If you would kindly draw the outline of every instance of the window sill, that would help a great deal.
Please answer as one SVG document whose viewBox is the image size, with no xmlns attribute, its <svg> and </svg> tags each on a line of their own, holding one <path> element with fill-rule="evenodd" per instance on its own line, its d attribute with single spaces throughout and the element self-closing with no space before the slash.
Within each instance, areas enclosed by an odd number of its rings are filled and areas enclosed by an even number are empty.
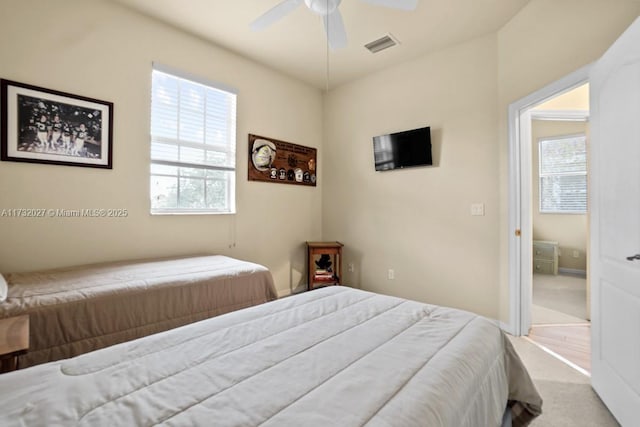
<svg viewBox="0 0 640 427">
<path fill-rule="evenodd" d="M 149 215 L 156 216 L 182 216 L 205 215 L 235 215 L 236 213 L 235 211 L 231 212 L 204 211 L 151 211 Z"/>
</svg>

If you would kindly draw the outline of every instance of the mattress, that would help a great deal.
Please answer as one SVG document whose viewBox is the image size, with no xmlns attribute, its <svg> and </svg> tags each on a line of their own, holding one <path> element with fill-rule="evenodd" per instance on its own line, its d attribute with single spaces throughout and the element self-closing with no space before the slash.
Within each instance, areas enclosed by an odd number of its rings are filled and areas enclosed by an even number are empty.
<svg viewBox="0 0 640 427">
<path fill-rule="evenodd" d="M 26 314 L 30 315 L 30 351 L 19 359 L 21 368 L 70 357 L 193 322 L 275 299 L 276 294 L 271 274 L 264 266 L 223 256 L 198 256 L 155 260 L 119 262 L 34 272 L 5 275 L 8 283 L 8 299 L 0 305 L 0 318 Z"/>
<path fill-rule="evenodd" d="M 76 425 L 81 426 L 260 426 L 456 426 L 500 426 L 507 401 L 514 407 L 514 425 L 524 425 L 540 411 L 541 400 L 520 360 L 501 331 L 490 321 L 470 313 L 342 287 L 328 287 L 227 314 L 66 360 L 54 362 L 0 376 L 0 426 Z"/>
</svg>

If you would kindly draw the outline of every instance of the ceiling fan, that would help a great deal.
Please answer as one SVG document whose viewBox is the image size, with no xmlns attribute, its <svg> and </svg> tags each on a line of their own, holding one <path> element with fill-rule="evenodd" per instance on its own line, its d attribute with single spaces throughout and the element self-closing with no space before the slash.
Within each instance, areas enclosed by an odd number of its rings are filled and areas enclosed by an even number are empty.
<svg viewBox="0 0 640 427">
<path fill-rule="evenodd" d="M 335 50 L 346 47 L 347 43 L 347 36 L 343 20 L 338 7 L 343 0 L 284 0 L 263 14 L 250 24 L 250 28 L 254 31 L 259 31 L 263 30 L 288 14 L 298 7 L 303 2 L 310 11 L 322 17 L 327 38 L 330 48 Z M 414 10 L 417 6 L 418 0 L 361 0 L 367 3 L 407 11 Z"/>
</svg>

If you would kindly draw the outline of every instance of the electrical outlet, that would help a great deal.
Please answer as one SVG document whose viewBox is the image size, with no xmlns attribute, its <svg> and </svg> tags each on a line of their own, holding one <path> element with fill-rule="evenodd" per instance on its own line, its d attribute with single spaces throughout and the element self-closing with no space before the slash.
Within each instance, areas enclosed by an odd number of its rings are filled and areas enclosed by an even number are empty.
<svg viewBox="0 0 640 427">
<path fill-rule="evenodd" d="M 388 279 L 390 280 L 394 280 L 395 278 L 395 273 L 393 269 L 389 269 L 388 272 Z"/>
<path fill-rule="evenodd" d="M 475 203 L 471 205 L 471 209 L 470 209 L 472 217 L 473 216 L 484 216 L 485 212 L 484 205 L 483 203 Z"/>
<path fill-rule="evenodd" d="M 580 255 L 578 250 L 573 250 L 573 258 L 579 258 Z"/>
<path fill-rule="evenodd" d="M 354 263 L 350 262 L 352 263 L 348 263 L 348 272 L 352 273 L 356 270 L 355 269 Z"/>
</svg>

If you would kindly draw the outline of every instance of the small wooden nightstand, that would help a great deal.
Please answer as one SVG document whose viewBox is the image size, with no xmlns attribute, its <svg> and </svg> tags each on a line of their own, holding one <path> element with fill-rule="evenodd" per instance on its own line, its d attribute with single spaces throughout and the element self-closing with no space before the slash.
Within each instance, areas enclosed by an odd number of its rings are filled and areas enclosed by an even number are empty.
<svg viewBox="0 0 640 427">
<path fill-rule="evenodd" d="M 23 315 L 14 317 L 0 319 L 0 374 L 18 369 L 18 356 L 27 352 L 29 345 L 29 315 Z"/>
<path fill-rule="evenodd" d="M 334 285 L 342 285 L 342 250 L 343 244 L 339 242 L 335 241 L 333 242 L 306 242 L 307 246 L 307 261 L 308 267 L 307 272 L 308 286 L 308 290 L 312 290 L 316 287 L 320 287 Z M 316 256 L 321 256 L 328 255 L 331 263 L 331 271 L 320 270 L 315 266 Z"/>
</svg>

